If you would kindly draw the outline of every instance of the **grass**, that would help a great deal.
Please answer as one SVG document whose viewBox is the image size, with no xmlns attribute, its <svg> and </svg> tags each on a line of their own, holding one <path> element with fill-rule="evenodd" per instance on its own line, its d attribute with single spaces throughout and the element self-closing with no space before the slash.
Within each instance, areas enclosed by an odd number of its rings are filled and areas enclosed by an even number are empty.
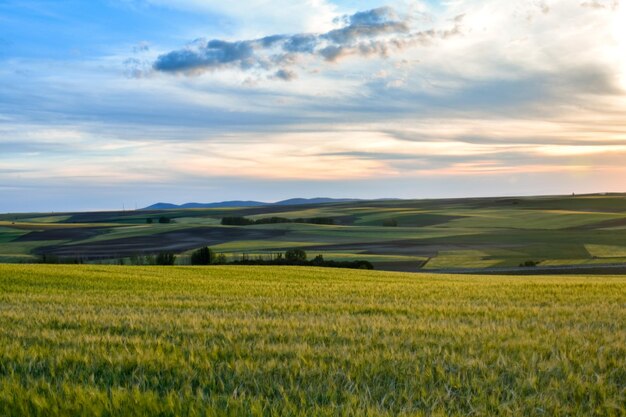
<svg viewBox="0 0 626 417">
<path fill-rule="evenodd" d="M 626 257 L 626 247 L 621 246 L 601 245 L 596 245 L 590 244 L 585 246 L 589 253 L 595 257 L 602 258 L 613 258 Z"/>
<path fill-rule="evenodd" d="M 10 242 L 19 237 L 29 232 L 25 231 L 17 229 L 13 229 L 8 227 L 4 227 L 0 226 L 0 244 Z"/>
<path fill-rule="evenodd" d="M 153 267 L 2 265 L 0 269 L 0 415 L 5 416 L 144 416 L 500 416 L 623 416 L 626 412 L 626 277 L 500 277 L 425 275 L 287 267 Z"/>
<path fill-rule="evenodd" d="M 583 226 L 604 221 L 622 219 L 626 218 L 626 214 L 620 213 L 579 212 L 567 210 L 512 210 L 499 209 L 495 210 L 460 210 L 455 212 L 464 218 L 450 221 L 450 226 L 459 227 L 499 228 L 555 230 Z"/>
<path fill-rule="evenodd" d="M 41 216 L 29 218 L 21 219 L 19 220 L 22 222 L 46 223 L 58 223 L 63 222 L 69 219 L 71 217 L 67 215 L 62 215 L 60 216 Z"/>
<path fill-rule="evenodd" d="M 0 240 L 0 263 L 10 263 L 37 262 L 40 258 L 33 254 L 33 250 L 40 246 L 59 244 L 65 241 L 54 240 L 52 241 L 22 242 L 18 242 L 2 243 Z"/>
<path fill-rule="evenodd" d="M 96 223 L 59 223 L 41 222 L 41 223 L 21 221 L 16 222 L 10 221 L 0 221 L 0 227 L 34 231 L 45 230 L 80 228 L 105 227 L 114 227 L 119 225 L 112 223 L 104 223 L 100 224 Z"/>
<path fill-rule="evenodd" d="M 492 258 L 485 252 L 473 250 L 459 250 L 457 251 L 449 251 L 441 252 L 434 258 L 429 261 L 425 266 L 429 269 L 435 269 L 458 268 L 460 264 L 463 268 L 487 268 L 499 265 L 498 260 Z"/>
</svg>

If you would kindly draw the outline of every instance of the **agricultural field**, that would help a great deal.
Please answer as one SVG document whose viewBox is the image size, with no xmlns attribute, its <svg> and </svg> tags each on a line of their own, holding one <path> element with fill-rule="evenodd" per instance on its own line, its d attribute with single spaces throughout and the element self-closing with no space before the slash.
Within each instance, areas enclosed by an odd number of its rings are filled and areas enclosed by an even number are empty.
<svg viewBox="0 0 626 417">
<path fill-rule="evenodd" d="M 210 266 L 206 267 L 148 267 L 97 265 L 0 265 L 0 416 L 21 416 L 384 416 L 622 416 L 626 414 L 626 276 L 523 277 L 427 274 L 287 267 Z"/>
<path fill-rule="evenodd" d="M 383 200 L 290 206 L 269 206 L 238 208 L 147 210 L 113 212 L 0 214 L 0 263 L 39 262 L 45 254 L 69 262 L 98 263 L 128 263 L 134 257 L 167 251 L 177 254 L 179 264 L 189 263 L 189 252 L 206 245 L 230 259 L 267 256 L 293 248 L 304 249 L 311 257 L 321 254 L 327 259 L 360 259 L 370 261 L 376 269 L 404 271 L 452 271 L 459 268 L 481 271 L 515 268 L 527 261 L 540 267 L 593 265 L 626 266 L 626 194 L 576 196 L 426 200 Z M 274 217 L 289 219 L 330 219 L 333 224 L 289 223 L 263 224 L 261 220 Z M 257 224 L 230 226 L 220 224 L 223 218 L 233 216 L 261 222 Z M 169 223 L 158 223 L 164 216 Z"/>
</svg>

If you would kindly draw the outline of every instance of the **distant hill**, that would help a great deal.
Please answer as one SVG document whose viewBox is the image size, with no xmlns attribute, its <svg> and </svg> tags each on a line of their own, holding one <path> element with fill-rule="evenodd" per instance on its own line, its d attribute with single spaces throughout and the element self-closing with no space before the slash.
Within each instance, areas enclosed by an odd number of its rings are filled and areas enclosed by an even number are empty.
<svg viewBox="0 0 626 417">
<path fill-rule="evenodd" d="M 313 198 L 309 199 L 301 198 L 294 198 L 290 199 L 281 201 L 274 203 L 269 204 L 272 205 L 281 206 L 296 205 L 317 204 L 332 203 L 339 203 L 361 201 L 358 199 L 344 199 L 322 198 Z"/>
<path fill-rule="evenodd" d="M 269 204 L 267 203 L 255 201 L 222 201 L 224 202 L 206 203 L 198 203 L 192 202 L 179 205 L 168 203 L 164 203 L 160 202 L 147 207 L 141 210 L 154 210 L 177 209 L 206 208 L 240 207 L 253 207 L 267 205 Z"/>
<path fill-rule="evenodd" d="M 303 198 L 295 198 L 272 203 L 253 201 L 242 201 L 238 200 L 209 203 L 197 203 L 193 202 L 180 205 L 161 202 L 157 203 L 142 209 L 143 210 L 156 210 L 179 209 L 204 208 L 244 207 L 271 206 L 279 206 L 300 205 L 313 204 L 336 203 L 359 201 L 358 199 L 345 199 L 323 198 L 313 198 L 309 199 Z"/>
<path fill-rule="evenodd" d="M 156 210 L 175 209 L 179 207 L 180 206 L 175 205 L 175 204 L 159 202 L 143 209 L 144 210 Z"/>
</svg>

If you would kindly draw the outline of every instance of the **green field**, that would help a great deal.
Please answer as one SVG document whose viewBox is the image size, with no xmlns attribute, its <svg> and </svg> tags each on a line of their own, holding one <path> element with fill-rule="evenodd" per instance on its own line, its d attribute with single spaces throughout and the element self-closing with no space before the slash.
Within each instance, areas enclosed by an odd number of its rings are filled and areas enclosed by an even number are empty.
<svg viewBox="0 0 626 417">
<path fill-rule="evenodd" d="M 206 244 L 231 259 L 247 256 L 266 256 L 292 248 L 302 248 L 312 257 L 321 254 L 330 259 L 360 259 L 370 261 L 376 269 L 403 271 L 473 269 L 480 272 L 486 269 L 513 268 L 529 261 L 539 266 L 618 265 L 626 269 L 626 194 L 605 195 L 427 200 L 399 200 L 361 201 L 312 205 L 112 212 L 0 214 L 0 262 L 38 262 L 47 254 L 66 262 L 107 263 L 131 262 L 133 258 L 165 251 L 177 253 L 179 265 L 188 262 L 190 252 Z M 245 226 L 221 226 L 221 218 L 230 216 L 240 216 L 255 220 L 277 217 L 289 219 L 325 218 L 334 221 L 333 225 L 296 223 L 258 224 Z M 166 217 L 172 223 L 159 225 L 160 217 Z"/>
<path fill-rule="evenodd" d="M 172 267 L 0 265 L 0 416 L 8 416 L 448 416 L 626 416 L 626 276 L 513 277 L 437 275 L 287 267 Z"/>
</svg>

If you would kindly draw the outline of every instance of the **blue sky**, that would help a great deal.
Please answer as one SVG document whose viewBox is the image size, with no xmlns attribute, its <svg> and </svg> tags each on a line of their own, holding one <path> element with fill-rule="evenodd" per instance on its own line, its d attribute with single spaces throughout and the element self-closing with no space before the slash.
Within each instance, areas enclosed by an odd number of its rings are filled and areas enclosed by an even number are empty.
<svg viewBox="0 0 626 417">
<path fill-rule="evenodd" d="M 536 0 L 504 2 L 495 0 L 413 1 L 276 1 L 146 0 L 69 1 L 2 0 L 0 10 L 0 212 L 114 209 L 148 205 L 157 201 L 181 202 L 250 199 L 270 201 L 299 196 L 432 198 L 437 197 L 624 191 L 626 148 L 626 19 L 625 6 L 614 0 Z"/>
</svg>

